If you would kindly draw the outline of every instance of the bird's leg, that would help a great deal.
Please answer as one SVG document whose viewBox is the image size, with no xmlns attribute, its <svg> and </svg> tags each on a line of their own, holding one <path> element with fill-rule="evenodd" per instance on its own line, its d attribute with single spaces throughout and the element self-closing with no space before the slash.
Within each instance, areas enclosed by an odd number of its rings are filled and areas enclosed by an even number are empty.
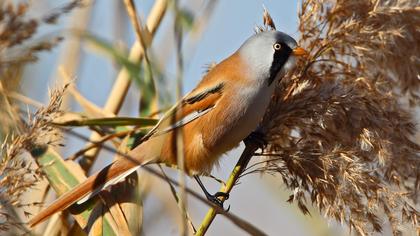
<svg viewBox="0 0 420 236">
<path fill-rule="evenodd" d="M 244 141 L 245 145 L 248 145 L 252 143 L 258 145 L 259 148 L 263 149 L 268 143 L 265 138 L 265 135 L 261 130 L 257 129 L 257 130 L 248 135 L 243 141 Z"/>
<path fill-rule="evenodd" d="M 194 178 L 197 182 L 204 193 L 207 199 L 217 205 L 223 208 L 223 201 L 219 199 L 219 197 L 223 197 L 226 199 L 230 198 L 229 197 L 229 193 L 221 192 L 217 192 L 214 194 L 213 195 L 209 193 L 201 181 L 202 180 L 198 177 L 200 176 L 195 175 Z M 228 208 L 226 211 L 227 211 L 230 209 Z"/>
</svg>

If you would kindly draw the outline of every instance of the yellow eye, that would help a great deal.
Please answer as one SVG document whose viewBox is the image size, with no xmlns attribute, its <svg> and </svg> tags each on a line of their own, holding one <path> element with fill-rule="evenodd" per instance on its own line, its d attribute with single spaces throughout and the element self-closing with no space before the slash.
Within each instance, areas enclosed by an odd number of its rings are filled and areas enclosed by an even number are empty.
<svg viewBox="0 0 420 236">
<path fill-rule="evenodd" d="M 273 45 L 273 48 L 276 50 L 280 50 L 282 46 L 280 45 L 282 44 L 276 43 Z"/>
</svg>

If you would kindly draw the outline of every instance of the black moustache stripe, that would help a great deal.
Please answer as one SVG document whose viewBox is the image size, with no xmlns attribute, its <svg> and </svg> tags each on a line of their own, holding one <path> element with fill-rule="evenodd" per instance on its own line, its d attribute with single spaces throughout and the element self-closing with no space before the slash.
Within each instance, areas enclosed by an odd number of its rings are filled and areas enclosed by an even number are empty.
<svg viewBox="0 0 420 236">
<path fill-rule="evenodd" d="M 281 48 L 280 50 L 275 50 L 274 54 L 273 55 L 273 60 L 272 64 L 270 68 L 270 74 L 268 80 L 268 86 L 270 86 L 274 81 L 277 75 L 281 69 L 287 61 L 289 57 L 293 50 L 284 43 L 280 43 L 282 47 Z"/>
</svg>

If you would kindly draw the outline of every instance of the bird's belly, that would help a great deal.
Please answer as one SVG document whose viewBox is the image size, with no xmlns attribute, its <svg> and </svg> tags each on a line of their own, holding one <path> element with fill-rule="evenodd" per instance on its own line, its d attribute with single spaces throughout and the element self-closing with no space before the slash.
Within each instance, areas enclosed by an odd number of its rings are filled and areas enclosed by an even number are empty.
<svg viewBox="0 0 420 236">
<path fill-rule="evenodd" d="M 237 125 L 238 135 L 238 139 L 242 140 L 252 132 L 256 129 L 264 115 L 270 101 L 271 94 L 258 94 L 256 98 L 251 100 L 248 107 L 244 107 L 244 113 L 242 117 L 238 120 Z"/>
</svg>

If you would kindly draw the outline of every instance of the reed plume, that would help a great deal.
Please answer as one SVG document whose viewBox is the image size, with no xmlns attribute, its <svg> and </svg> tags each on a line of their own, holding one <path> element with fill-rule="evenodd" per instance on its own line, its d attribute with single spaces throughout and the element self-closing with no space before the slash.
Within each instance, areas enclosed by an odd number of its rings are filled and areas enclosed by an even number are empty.
<svg viewBox="0 0 420 236">
<path fill-rule="evenodd" d="M 418 1 L 401 0 L 387 1 L 362 0 L 354 1 L 307 0 L 302 3 L 299 15 L 300 44 L 311 53 L 307 61 L 300 61 L 294 73 L 282 80 L 263 122 L 269 145 L 261 155 L 265 157 L 265 166 L 251 170 L 280 175 L 284 183 L 292 192 L 288 201 L 295 202 L 304 213 L 308 213 L 307 204 L 312 203 L 326 216 L 346 224 L 361 235 L 382 231 L 384 218 L 389 222 L 395 235 L 400 234 L 400 226 L 406 222 L 412 223 L 414 228 L 418 227 L 418 211 L 415 206 L 419 199 L 420 159 L 420 147 L 415 137 L 418 131 L 414 122 L 415 109 L 419 104 L 420 47 L 418 43 L 420 19 Z"/>
</svg>

